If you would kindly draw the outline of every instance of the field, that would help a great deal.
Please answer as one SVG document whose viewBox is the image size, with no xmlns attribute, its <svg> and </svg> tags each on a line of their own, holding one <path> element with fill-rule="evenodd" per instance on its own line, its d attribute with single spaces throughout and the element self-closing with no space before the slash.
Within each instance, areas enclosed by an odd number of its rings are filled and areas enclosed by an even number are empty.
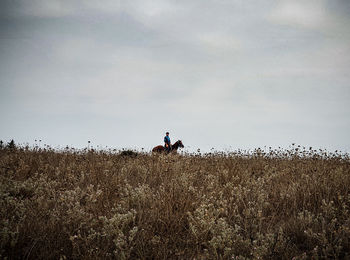
<svg viewBox="0 0 350 260">
<path fill-rule="evenodd" d="M 60 151 L 48 148 L 9 147 L 0 148 L 0 219 L 1 237 L 0 258 L 5 259 L 251 259 L 267 259 L 350 258 L 350 160 L 348 155 L 298 147 L 287 150 L 272 150 L 265 152 L 259 149 L 251 152 L 218 153 L 202 155 L 151 155 L 146 153 L 101 151 L 68 149 Z"/>
</svg>

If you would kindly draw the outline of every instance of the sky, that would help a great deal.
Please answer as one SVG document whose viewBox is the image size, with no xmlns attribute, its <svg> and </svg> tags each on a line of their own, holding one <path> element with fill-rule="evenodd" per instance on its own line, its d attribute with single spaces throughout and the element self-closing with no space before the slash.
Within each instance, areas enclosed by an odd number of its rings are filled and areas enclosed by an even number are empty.
<svg viewBox="0 0 350 260">
<path fill-rule="evenodd" d="M 261 147 L 289 147 L 293 143 L 308 147 L 350 152 L 350 1 L 342 0 L 173 0 L 1 0 L 0 5 L 0 139 L 6 142 L 13 138 L 15 142 L 34 144 L 36 139 L 55 147 L 71 146 L 82 149 L 88 145 L 120 149 L 126 148 L 150 150 L 154 146 L 162 144 L 165 132 L 169 130 L 172 143 L 181 138 L 187 151 L 216 149 L 223 150 L 251 149 Z"/>
</svg>

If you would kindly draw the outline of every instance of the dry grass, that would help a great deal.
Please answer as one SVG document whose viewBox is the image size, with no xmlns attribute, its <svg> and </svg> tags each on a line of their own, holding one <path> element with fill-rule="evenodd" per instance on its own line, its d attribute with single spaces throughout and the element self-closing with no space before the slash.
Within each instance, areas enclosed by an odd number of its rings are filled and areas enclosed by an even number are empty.
<svg viewBox="0 0 350 260">
<path fill-rule="evenodd" d="M 0 149 L 0 217 L 1 237 L 0 258 L 17 259 L 212 259 L 229 259 L 260 258 L 264 259 L 345 258 L 350 258 L 350 220 L 349 216 L 350 196 L 350 161 L 348 155 L 330 154 L 321 151 L 307 150 L 271 151 L 267 154 L 258 149 L 252 153 L 217 154 L 198 156 L 131 154 L 116 154 L 105 152 L 15 148 Z"/>
</svg>

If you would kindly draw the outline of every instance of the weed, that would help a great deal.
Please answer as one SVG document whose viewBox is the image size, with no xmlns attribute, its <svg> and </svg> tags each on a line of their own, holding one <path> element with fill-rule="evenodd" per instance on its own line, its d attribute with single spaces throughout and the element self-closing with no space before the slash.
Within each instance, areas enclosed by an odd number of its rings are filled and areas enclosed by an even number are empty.
<svg viewBox="0 0 350 260">
<path fill-rule="evenodd" d="M 348 155 L 298 147 L 288 150 L 270 150 L 266 152 L 258 148 L 252 152 L 240 151 L 229 153 L 213 153 L 200 155 L 153 155 L 131 151 L 116 153 L 102 151 L 66 149 L 59 151 L 49 148 L 24 149 L 18 146 L 7 145 L 0 148 L 0 258 L 17 259 L 158 259 L 234 259 L 259 258 L 263 259 L 340 258 L 350 258 L 350 223 L 349 218 L 350 196 L 350 161 Z"/>
</svg>

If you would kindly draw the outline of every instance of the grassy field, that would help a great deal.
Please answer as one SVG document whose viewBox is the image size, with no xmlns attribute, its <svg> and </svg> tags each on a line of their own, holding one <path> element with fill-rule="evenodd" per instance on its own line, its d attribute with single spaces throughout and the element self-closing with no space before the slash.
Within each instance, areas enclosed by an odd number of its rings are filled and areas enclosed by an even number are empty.
<svg viewBox="0 0 350 260">
<path fill-rule="evenodd" d="M 319 151 L 296 147 L 288 151 L 282 150 L 239 152 L 229 154 L 185 155 L 154 155 L 129 152 L 127 153 L 67 150 L 59 151 L 51 149 L 2 147 L 0 151 L 0 219 L 1 237 L 0 258 L 17 259 L 247 259 L 267 259 L 350 258 L 350 160 L 348 155 Z"/>
</svg>

